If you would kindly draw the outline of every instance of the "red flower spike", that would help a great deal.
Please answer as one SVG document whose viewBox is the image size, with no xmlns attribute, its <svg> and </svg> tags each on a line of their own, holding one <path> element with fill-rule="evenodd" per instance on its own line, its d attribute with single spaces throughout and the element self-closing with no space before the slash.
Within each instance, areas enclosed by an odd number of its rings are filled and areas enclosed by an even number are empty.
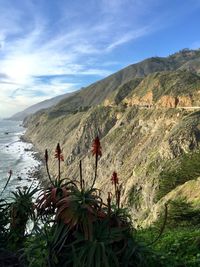
<svg viewBox="0 0 200 267">
<path fill-rule="evenodd" d="M 114 184 L 116 186 L 119 182 L 118 177 L 116 172 L 114 171 L 111 178 L 112 184 Z"/>
<path fill-rule="evenodd" d="M 58 160 L 64 161 L 64 157 L 62 153 L 62 151 L 60 147 L 60 145 L 58 142 L 55 152 L 55 158 L 60 159 Z"/>
<path fill-rule="evenodd" d="M 61 150 L 60 145 L 58 142 L 55 152 L 55 158 L 58 158 L 59 159 L 61 154 Z"/>
<path fill-rule="evenodd" d="M 98 135 L 94 140 L 92 144 L 92 149 L 91 151 L 92 153 L 95 157 L 95 171 L 94 180 L 93 180 L 91 188 L 93 188 L 94 185 L 96 181 L 97 176 L 98 162 L 98 156 L 102 157 L 100 156 L 102 156 L 101 147 L 100 141 Z"/>
<path fill-rule="evenodd" d="M 92 144 L 92 154 L 98 156 L 102 157 L 100 156 L 102 156 L 101 147 L 100 141 L 98 135 L 94 140 Z"/>
</svg>

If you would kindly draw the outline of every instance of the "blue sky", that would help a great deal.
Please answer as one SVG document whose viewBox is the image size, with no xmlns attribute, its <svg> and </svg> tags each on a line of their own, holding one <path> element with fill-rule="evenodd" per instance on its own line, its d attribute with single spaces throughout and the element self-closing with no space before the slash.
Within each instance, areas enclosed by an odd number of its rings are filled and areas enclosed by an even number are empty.
<svg viewBox="0 0 200 267">
<path fill-rule="evenodd" d="M 0 117 L 6 117 L 35 103 L 64 93 L 73 91 L 105 77 L 114 72 L 128 65 L 152 56 L 166 56 L 184 48 L 190 48 L 194 49 L 200 47 L 200 0 L 95 0 L 0 0 L 0 96 L 1 100 L 0 109 Z"/>
</svg>

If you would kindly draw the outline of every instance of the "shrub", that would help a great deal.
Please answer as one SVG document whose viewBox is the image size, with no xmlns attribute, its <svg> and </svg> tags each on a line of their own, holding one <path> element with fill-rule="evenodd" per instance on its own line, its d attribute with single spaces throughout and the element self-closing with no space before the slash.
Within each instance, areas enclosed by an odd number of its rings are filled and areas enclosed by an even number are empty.
<svg viewBox="0 0 200 267">
<path fill-rule="evenodd" d="M 188 181 L 194 179 L 195 179 L 200 176 L 200 167 L 199 163 L 200 157 L 200 152 L 196 150 L 196 152 L 185 154 L 180 158 L 180 162 L 175 165 L 175 167 L 165 166 L 163 170 L 160 175 L 159 182 L 159 189 L 157 194 L 156 201 L 160 199 L 172 190 L 177 186 L 183 184 Z"/>
<path fill-rule="evenodd" d="M 161 266 L 170 267 L 200 267 L 200 252 L 199 254 L 200 248 L 200 231 L 198 228 L 186 227 L 176 227 L 176 228 L 165 231 L 161 238 L 157 242 L 149 247 L 156 253 L 159 260 L 163 265 Z M 157 234 L 156 229 L 152 228 L 148 229 L 142 231 L 138 233 L 140 241 L 142 238 L 146 244 L 150 243 L 152 239 Z"/>
</svg>

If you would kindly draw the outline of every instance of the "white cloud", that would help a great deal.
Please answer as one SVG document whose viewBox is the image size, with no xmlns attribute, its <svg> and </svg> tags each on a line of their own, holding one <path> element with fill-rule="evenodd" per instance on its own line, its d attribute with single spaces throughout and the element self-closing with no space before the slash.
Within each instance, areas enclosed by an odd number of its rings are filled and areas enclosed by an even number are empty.
<svg viewBox="0 0 200 267">
<path fill-rule="evenodd" d="M 70 92 L 74 91 L 77 87 L 81 87 L 77 84 L 71 83 L 60 83 L 59 79 L 55 79 L 47 85 L 43 83 L 38 82 L 37 84 L 33 83 L 33 84 L 26 88 L 22 88 L 20 87 L 16 88 L 16 85 L 8 84 L 1 84 L 0 87 L 0 97 L 1 101 L 0 110 L 0 116 L 2 117 L 6 117 L 10 116 L 15 113 L 23 110 L 29 106 L 42 101 L 49 98 L 66 93 L 67 91 Z M 38 96 L 37 93 L 39 90 L 40 94 Z"/>
<path fill-rule="evenodd" d="M 108 51 L 109 51 L 116 48 L 117 47 L 128 42 L 132 40 L 135 40 L 141 37 L 150 33 L 151 29 L 152 28 L 147 27 L 143 27 L 145 28 L 137 29 L 138 30 L 128 32 L 123 35 L 113 42 L 114 43 L 109 44 L 107 48 L 105 49 Z"/>
</svg>

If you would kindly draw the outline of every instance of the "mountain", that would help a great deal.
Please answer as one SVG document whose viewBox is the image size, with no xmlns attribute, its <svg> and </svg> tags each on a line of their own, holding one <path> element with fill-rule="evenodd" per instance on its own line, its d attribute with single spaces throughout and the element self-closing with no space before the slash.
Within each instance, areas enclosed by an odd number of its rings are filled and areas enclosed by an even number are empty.
<svg viewBox="0 0 200 267">
<path fill-rule="evenodd" d="M 200 71 L 199 67 L 200 55 L 200 50 L 189 50 L 185 49 L 165 58 L 154 57 L 132 65 L 112 75 L 81 90 L 73 95 L 63 100 L 53 107 L 30 116 L 25 122 L 27 129 L 25 138 L 32 141 L 41 153 L 47 148 L 52 155 L 49 160 L 51 171 L 56 175 L 57 165 L 54 158 L 55 145 L 60 142 L 65 159 L 62 169 L 63 176 L 78 179 L 79 175 L 79 161 L 82 160 L 84 177 L 86 185 L 90 185 L 93 177 L 93 159 L 91 155 L 91 143 L 97 134 L 101 139 L 102 153 L 99 163 L 98 178 L 96 182 L 97 187 L 104 188 L 112 192 L 111 176 L 113 171 L 117 171 L 122 188 L 122 202 L 127 205 L 131 211 L 136 224 L 145 225 L 157 219 L 158 215 L 162 210 L 165 202 L 178 197 L 188 198 L 195 205 L 200 202 L 200 197 L 195 190 L 199 192 L 200 186 L 198 178 L 200 174 L 199 162 L 200 158 Z M 195 185 L 198 189 L 194 190 Z"/>
<path fill-rule="evenodd" d="M 8 119 L 13 120 L 17 120 L 21 121 L 23 120 L 29 115 L 33 114 L 38 111 L 44 109 L 46 109 L 55 105 L 60 101 L 65 98 L 67 98 L 72 95 L 74 94 L 72 93 L 65 93 L 67 94 L 60 95 L 50 99 L 42 101 L 42 102 L 35 104 L 29 107 L 22 111 L 15 114 Z"/>
<path fill-rule="evenodd" d="M 115 73 L 104 79 L 94 83 L 80 91 L 76 94 L 65 101 L 65 100 L 62 101 L 49 112 L 52 116 L 56 113 L 55 116 L 61 115 L 70 112 L 74 111 L 81 106 L 86 107 L 96 105 L 100 103 L 107 98 L 109 94 L 118 89 L 118 87 L 127 83 L 135 78 L 142 78 L 152 73 L 162 71 L 176 70 L 180 68 L 183 70 L 188 68 L 189 64 L 193 64 L 194 60 L 199 60 L 200 50 L 189 50 L 185 49 L 180 52 L 170 56 L 166 58 L 157 57 L 153 57 L 145 60 L 141 62 L 131 65 Z M 197 73 L 200 73 L 200 68 L 197 68 Z"/>
</svg>

